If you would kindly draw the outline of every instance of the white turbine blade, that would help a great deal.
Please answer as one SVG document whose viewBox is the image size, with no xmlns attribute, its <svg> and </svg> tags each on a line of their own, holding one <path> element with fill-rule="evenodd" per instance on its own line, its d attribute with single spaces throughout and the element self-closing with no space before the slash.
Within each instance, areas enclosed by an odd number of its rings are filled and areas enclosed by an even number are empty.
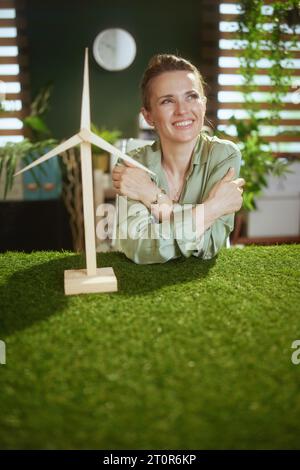
<svg viewBox="0 0 300 470">
<path fill-rule="evenodd" d="M 146 167 L 129 156 L 125 154 L 115 147 L 100 137 L 95 134 L 91 132 L 89 132 L 89 139 L 91 143 L 97 146 L 118 157 L 151 174 L 155 175 L 155 173 L 150 170 Z"/>
<path fill-rule="evenodd" d="M 82 142 L 82 141 L 78 135 L 77 134 L 75 135 L 56 147 L 52 150 L 47 153 L 22 169 L 14 174 L 14 176 L 16 176 L 40 164 L 57 155 Z"/>
<path fill-rule="evenodd" d="M 83 82 L 82 103 L 81 110 L 81 128 L 85 128 L 90 129 L 90 102 L 89 81 L 88 58 L 88 48 L 86 48 L 85 51 L 84 71 Z"/>
</svg>

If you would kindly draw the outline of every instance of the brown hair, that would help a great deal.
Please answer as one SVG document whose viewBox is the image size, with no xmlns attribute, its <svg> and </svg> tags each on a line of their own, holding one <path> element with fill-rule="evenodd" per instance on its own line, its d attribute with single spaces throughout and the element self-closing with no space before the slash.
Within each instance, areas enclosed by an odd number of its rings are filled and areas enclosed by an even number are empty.
<svg viewBox="0 0 300 470">
<path fill-rule="evenodd" d="M 204 87 L 205 83 L 203 78 L 197 67 L 187 60 L 181 57 L 169 54 L 156 54 L 151 58 L 145 71 L 142 78 L 140 86 L 141 90 L 142 98 L 142 102 L 145 109 L 150 110 L 150 83 L 152 79 L 165 72 L 176 71 L 188 71 L 193 72 L 198 79 L 201 90 L 204 94 Z"/>
</svg>

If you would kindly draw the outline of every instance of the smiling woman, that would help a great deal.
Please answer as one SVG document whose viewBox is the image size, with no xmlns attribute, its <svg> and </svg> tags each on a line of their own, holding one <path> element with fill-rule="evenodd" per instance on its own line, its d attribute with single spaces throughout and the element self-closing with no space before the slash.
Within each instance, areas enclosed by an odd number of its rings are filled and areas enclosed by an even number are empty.
<svg viewBox="0 0 300 470">
<path fill-rule="evenodd" d="M 224 246 L 234 224 L 234 214 L 242 205 L 242 187 L 245 181 L 241 178 L 233 178 L 239 174 L 241 156 L 237 146 L 229 141 L 207 136 L 202 131 L 206 108 L 203 79 L 197 68 L 187 60 L 173 55 L 159 54 L 151 59 L 142 79 L 141 85 L 142 99 L 142 113 L 147 122 L 156 129 L 158 138 L 153 145 L 140 148 L 131 153 L 131 156 L 152 170 L 156 176 L 152 178 L 144 171 L 132 166 L 118 162 L 113 171 L 113 182 L 119 196 L 117 203 L 118 212 L 114 242 L 115 248 L 137 263 L 162 263 L 183 255 L 187 257 L 193 255 L 203 259 L 210 259 Z"/>
</svg>

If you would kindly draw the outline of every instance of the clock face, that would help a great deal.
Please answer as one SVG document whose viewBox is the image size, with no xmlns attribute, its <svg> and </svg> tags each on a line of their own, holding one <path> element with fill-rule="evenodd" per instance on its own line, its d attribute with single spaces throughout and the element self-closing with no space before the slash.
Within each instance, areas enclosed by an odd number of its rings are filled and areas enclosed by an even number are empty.
<svg viewBox="0 0 300 470">
<path fill-rule="evenodd" d="M 125 69 L 131 65 L 134 60 L 136 53 L 136 44 L 134 39 L 131 34 L 124 30 L 119 28 L 110 28 L 112 29 L 107 29 L 98 34 L 94 41 L 93 50 L 94 57 L 97 63 L 105 69 L 111 71 L 117 71 Z"/>
</svg>

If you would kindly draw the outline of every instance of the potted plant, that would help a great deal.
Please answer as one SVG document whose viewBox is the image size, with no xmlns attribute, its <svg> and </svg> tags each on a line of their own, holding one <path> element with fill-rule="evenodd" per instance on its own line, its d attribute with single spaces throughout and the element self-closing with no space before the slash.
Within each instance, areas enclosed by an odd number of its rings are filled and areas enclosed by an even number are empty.
<svg viewBox="0 0 300 470">
<path fill-rule="evenodd" d="M 51 136 L 50 131 L 45 122 L 45 115 L 49 108 L 49 100 L 51 93 L 52 85 L 48 84 L 39 92 L 31 104 L 30 109 L 30 114 L 23 119 L 24 129 L 28 136 L 23 141 L 15 143 L 9 142 L 0 148 L 0 176 L 4 182 L 3 187 L 3 191 L 0 195 L 5 199 L 9 190 L 13 187 L 14 180 L 13 176 L 20 164 L 23 166 L 27 165 L 38 156 L 45 153 L 58 143 Z M 31 170 L 29 178 L 38 189 L 44 176 L 48 172 L 42 167 L 37 170 Z M 2 111 L 9 116 L 9 111 L 5 111 L 2 105 Z"/>
<path fill-rule="evenodd" d="M 110 157 L 108 152 L 103 151 L 99 153 L 100 148 L 92 145 L 93 162 L 93 166 L 95 170 L 101 170 L 105 173 L 109 172 L 110 168 Z M 111 144 L 115 144 L 115 143 L 121 136 L 121 132 L 115 129 L 110 131 L 104 127 L 99 128 L 94 124 L 92 122 L 91 127 L 92 132 L 101 137 L 105 140 Z"/>
<path fill-rule="evenodd" d="M 262 127 L 275 125 L 280 117 L 280 111 L 283 106 L 283 98 L 291 87 L 291 70 L 282 66 L 282 61 L 292 60 L 291 45 L 280 39 L 285 32 L 284 24 L 292 28 L 291 18 L 296 17 L 291 13 L 298 10 L 297 0 L 279 0 L 270 5 L 273 10 L 271 19 L 273 26 L 271 31 L 267 32 L 261 27 L 265 20 L 262 8 L 265 2 L 261 0 L 250 1 L 246 0 L 239 1 L 240 14 L 238 24 L 237 40 L 243 41 L 244 47 L 239 53 L 240 65 L 239 71 L 243 78 L 243 84 L 236 89 L 242 93 L 244 100 L 244 106 L 248 113 L 248 120 L 241 120 L 233 116 L 229 119 L 229 123 L 235 130 L 236 139 L 242 154 L 242 164 L 240 174 L 246 181 L 243 196 L 243 207 L 236 215 L 235 229 L 231 241 L 236 241 L 247 219 L 247 213 L 256 209 L 256 199 L 267 185 L 268 175 L 280 176 L 289 171 L 289 161 L 285 158 L 278 158 L 273 154 L 270 144 L 262 135 Z M 268 101 L 270 105 L 267 117 L 261 117 L 260 108 L 260 103 L 256 101 L 253 92 L 260 90 L 254 79 L 260 66 L 258 62 L 262 59 L 269 59 L 271 64 L 269 69 L 270 89 L 268 96 Z M 296 34 L 291 34 L 291 44 L 296 44 L 297 38 Z M 229 134 L 218 132 L 221 137 L 228 138 Z M 263 41 L 264 48 L 260 47 Z"/>
</svg>

